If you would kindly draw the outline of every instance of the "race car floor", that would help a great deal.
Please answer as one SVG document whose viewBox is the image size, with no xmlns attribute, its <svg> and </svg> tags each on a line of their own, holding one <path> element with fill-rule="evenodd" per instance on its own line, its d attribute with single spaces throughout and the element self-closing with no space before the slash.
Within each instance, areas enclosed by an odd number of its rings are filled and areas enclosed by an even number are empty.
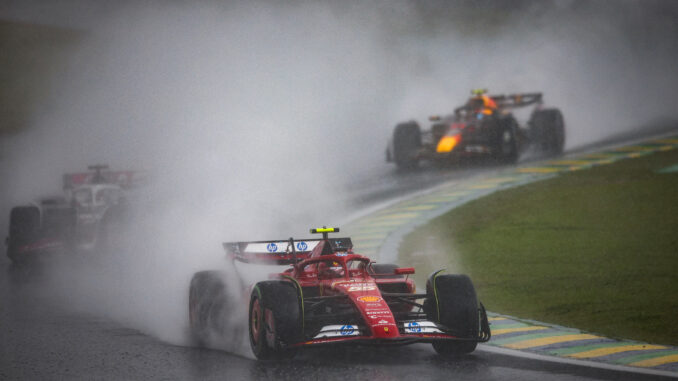
<svg viewBox="0 0 678 381">
<path fill-rule="evenodd" d="M 497 191 L 549 178 L 565 172 L 585 169 L 622 160 L 635 158 L 661 151 L 678 149 L 678 136 L 647 140 L 639 144 L 616 147 L 598 152 L 580 153 L 553 160 L 526 164 L 501 172 L 495 176 L 445 184 L 432 190 L 401 201 L 345 224 L 344 229 L 352 238 L 355 246 L 363 254 L 377 258 L 385 262 L 396 262 L 399 243 L 405 235 L 432 219 L 445 213 L 465 203 Z M 489 313 L 492 333 L 492 338 L 489 345 L 555 356 L 596 361 L 604 363 L 660 370 L 678 373 L 678 347 L 674 347 L 607 338 L 573 329 L 491 313 Z"/>
</svg>

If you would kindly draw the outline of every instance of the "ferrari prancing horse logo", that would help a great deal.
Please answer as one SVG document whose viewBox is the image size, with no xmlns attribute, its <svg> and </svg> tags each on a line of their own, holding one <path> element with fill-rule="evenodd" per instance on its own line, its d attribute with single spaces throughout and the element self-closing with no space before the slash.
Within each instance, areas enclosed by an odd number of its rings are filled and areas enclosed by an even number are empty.
<svg viewBox="0 0 678 381">
<path fill-rule="evenodd" d="M 376 296 L 364 296 L 357 299 L 363 302 L 377 302 L 381 301 L 381 298 Z"/>
</svg>

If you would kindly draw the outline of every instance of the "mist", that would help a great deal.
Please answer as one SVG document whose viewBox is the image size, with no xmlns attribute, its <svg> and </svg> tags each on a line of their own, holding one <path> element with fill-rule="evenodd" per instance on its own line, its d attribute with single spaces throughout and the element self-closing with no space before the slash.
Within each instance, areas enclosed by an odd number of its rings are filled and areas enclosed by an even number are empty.
<svg viewBox="0 0 678 381">
<path fill-rule="evenodd" d="M 186 344 L 188 282 L 195 271 L 228 266 L 220 247 L 223 241 L 305 237 L 308 227 L 337 224 L 355 211 L 345 195 L 355 180 L 384 168 L 384 148 L 394 125 L 399 121 L 448 112 L 463 102 L 472 88 L 487 87 L 491 93 L 543 91 L 547 104 L 563 109 L 567 127 L 567 149 L 639 127 L 661 117 L 675 117 L 678 81 L 675 69 L 678 7 L 662 2 L 517 2 L 514 8 L 493 4 L 391 2 L 296 2 L 281 4 L 275 2 L 125 3 L 87 23 L 84 40 L 70 54 L 67 68 L 55 78 L 44 108 L 35 112 L 26 131 L 4 140 L 5 194 L 2 210 L 59 189 L 61 173 L 83 170 L 89 164 L 106 163 L 113 169 L 136 169 L 151 172 L 151 182 L 129 194 L 135 211 L 117 255 L 91 261 L 65 260 L 54 268 L 49 293 L 78 310 L 108 317 L 172 343 Z M 267 270 L 256 270 L 253 275 L 266 276 Z"/>
</svg>

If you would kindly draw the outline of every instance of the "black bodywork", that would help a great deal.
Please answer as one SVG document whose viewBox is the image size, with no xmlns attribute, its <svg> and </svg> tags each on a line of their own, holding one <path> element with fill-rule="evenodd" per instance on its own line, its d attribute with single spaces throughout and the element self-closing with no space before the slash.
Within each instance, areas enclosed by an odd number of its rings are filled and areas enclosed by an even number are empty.
<svg viewBox="0 0 678 381">
<path fill-rule="evenodd" d="M 387 161 L 394 162 L 400 169 L 409 169 L 416 168 L 421 160 L 458 163 L 463 159 L 489 158 L 501 163 L 515 163 L 521 154 L 530 146 L 548 156 L 555 156 L 562 153 L 565 140 L 564 122 L 561 111 L 554 108 L 543 108 L 542 93 L 526 93 L 520 94 L 489 96 L 497 104 L 495 109 L 484 108 L 472 99 L 466 104 L 455 109 L 453 114 L 444 117 L 434 116 L 429 118 L 431 124 L 429 129 L 423 131 L 417 121 L 410 121 L 398 124 L 389 143 L 386 154 Z M 525 107 L 535 105 L 526 126 L 521 126 L 512 113 L 512 109 Z"/>
</svg>

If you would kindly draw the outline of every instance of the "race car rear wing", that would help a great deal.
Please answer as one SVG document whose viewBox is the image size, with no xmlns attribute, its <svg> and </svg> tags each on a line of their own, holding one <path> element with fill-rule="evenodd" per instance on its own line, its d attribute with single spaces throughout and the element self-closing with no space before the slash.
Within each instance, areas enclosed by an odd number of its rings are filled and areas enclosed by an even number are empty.
<svg viewBox="0 0 678 381">
<path fill-rule="evenodd" d="M 534 104 L 541 104 L 543 100 L 543 93 L 517 93 L 519 94 L 501 95 L 490 95 L 489 97 L 496 102 L 498 108 L 503 109 L 525 107 Z M 457 114 L 463 111 L 469 111 L 476 107 L 472 104 L 468 103 L 457 108 L 453 111 Z"/>
<path fill-rule="evenodd" d="M 524 107 L 533 104 L 538 103 L 542 103 L 543 97 L 543 93 L 521 93 L 517 94 L 503 95 L 490 96 L 497 104 L 501 108 L 513 108 Z"/>
<path fill-rule="evenodd" d="M 222 243 L 228 257 L 232 259 L 245 263 L 253 263 L 277 265 L 287 265 L 294 264 L 309 257 L 312 251 L 323 239 L 308 239 L 298 240 L 290 238 L 289 240 L 261 241 L 239 242 L 230 242 Z M 331 238 L 323 251 L 328 250 L 327 254 L 344 251 L 352 250 L 352 243 L 350 238 Z"/>
<path fill-rule="evenodd" d="M 130 170 L 124 171 L 109 171 L 107 165 L 88 166 L 89 172 L 73 173 L 63 175 L 63 190 L 70 190 L 77 186 L 89 184 L 116 184 L 123 188 L 131 188 L 139 185 L 147 179 L 147 173 L 143 171 L 134 171 Z"/>
<path fill-rule="evenodd" d="M 311 240 L 290 240 L 235 242 L 230 242 L 222 243 L 228 257 L 232 259 L 245 263 L 274 264 L 282 265 L 293 264 L 302 259 L 308 258 L 311 252 L 318 244 L 322 240 L 318 239 Z"/>
</svg>

